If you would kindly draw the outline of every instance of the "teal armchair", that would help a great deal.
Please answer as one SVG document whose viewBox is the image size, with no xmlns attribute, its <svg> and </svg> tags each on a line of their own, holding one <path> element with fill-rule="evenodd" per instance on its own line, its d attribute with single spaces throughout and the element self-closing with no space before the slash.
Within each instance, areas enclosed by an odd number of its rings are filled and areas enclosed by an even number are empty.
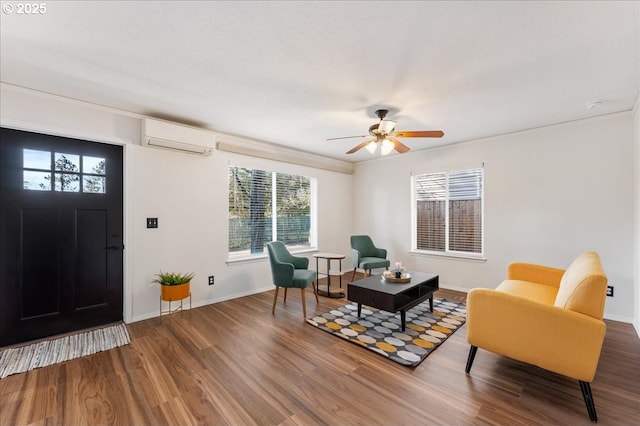
<svg viewBox="0 0 640 426">
<path fill-rule="evenodd" d="M 354 268 L 352 276 L 352 282 L 355 277 L 356 270 L 359 268 L 365 270 L 365 277 L 371 275 L 371 269 L 382 268 L 389 269 L 390 261 L 386 259 L 387 255 L 387 249 L 376 248 L 370 237 L 366 235 L 353 235 L 351 239 L 352 258 Z"/>
<path fill-rule="evenodd" d="M 284 296 L 284 303 L 286 303 L 287 293 L 287 288 L 300 288 L 304 318 L 306 319 L 306 312 L 305 289 L 311 284 L 313 288 L 316 302 L 319 302 L 316 287 L 314 282 L 317 276 L 316 271 L 308 270 L 309 259 L 304 257 L 298 257 L 291 255 L 284 243 L 277 241 L 271 241 L 267 245 L 271 268 L 273 283 L 276 287 L 273 301 L 272 314 L 275 314 L 275 309 L 280 286 L 285 289 Z"/>
</svg>

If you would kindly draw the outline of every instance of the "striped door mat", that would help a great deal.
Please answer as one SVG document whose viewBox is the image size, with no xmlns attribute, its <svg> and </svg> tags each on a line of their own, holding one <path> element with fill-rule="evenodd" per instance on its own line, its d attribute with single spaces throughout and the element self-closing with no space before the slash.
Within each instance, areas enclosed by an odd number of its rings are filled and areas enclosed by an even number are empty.
<svg viewBox="0 0 640 426">
<path fill-rule="evenodd" d="M 116 325 L 39 342 L 20 347 L 12 347 L 0 351 L 0 379 L 16 374 L 47 366 L 122 346 L 130 343 L 130 338 L 125 323 Z"/>
</svg>

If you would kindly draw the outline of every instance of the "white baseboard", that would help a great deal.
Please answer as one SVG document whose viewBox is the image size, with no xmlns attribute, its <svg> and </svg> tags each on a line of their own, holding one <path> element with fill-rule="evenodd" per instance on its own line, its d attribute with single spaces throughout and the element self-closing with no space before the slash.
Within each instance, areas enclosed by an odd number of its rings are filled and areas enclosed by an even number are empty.
<svg viewBox="0 0 640 426">
<path fill-rule="evenodd" d="M 208 299 L 192 304 L 194 308 L 243 297 L 268 291 L 273 290 L 273 285 L 268 286 L 240 293 L 237 293 L 218 298 Z M 615 321 L 633 324 L 637 334 L 640 338 L 640 328 L 637 323 L 633 321 L 633 318 L 624 317 L 616 315 L 604 314 L 604 319 Z M 126 323 L 131 323 L 158 317 L 160 312 L 151 312 L 134 316 L 131 321 Z M 467 293 L 470 290 L 467 288 L 449 285 L 441 286 L 439 288 Z"/>
<path fill-rule="evenodd" d="M 603 315 L 604 319 L 621 322 L 626 323 L 633 323 L 633 318 L 620 316 L 616 315 L 612 315 L 606 313 Z"/>
<path fill-rule="evenodd" d="M 130 321 L 126 321 L 124 322 L 128 324 L 132 323 L 145 320 L 159 316 L 159 313 L 155 312 L 150 312 L 152 313 L 149 313 L 133 316 Z"/>
<path fill-rule="evenodd" d="M 466 294 L 467 293 L 468 293 L 470 289 L 468 288 L 454 286 L 448 285 L 440 285 L 440 287 L 438 288 L 444 289 L 462 292 Z"/>
<path fill-rule="evenodd" d="M 195 308 L 229 300 L 260 293 L 268 291 L 274 288 L 273 284 L 268 286 L 248 291 L 225 296 L 223 297 L 203 300 L 192 304 L 192 308 Z M 148 313 L 137 315 L 132 317 L 131 321 L 125 323 L 132 323 L 158 317 L 160 316 L 159 312 L 154 311 Z"/>
</svg>

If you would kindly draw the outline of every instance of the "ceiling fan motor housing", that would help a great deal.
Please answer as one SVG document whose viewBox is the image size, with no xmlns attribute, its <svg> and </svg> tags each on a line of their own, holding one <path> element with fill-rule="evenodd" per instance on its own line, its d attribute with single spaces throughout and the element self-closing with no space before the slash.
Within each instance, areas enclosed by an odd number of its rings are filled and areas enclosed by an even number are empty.
<svg viewBox="0 0 640 426">
<path fill-rule="evenodd" d="M 375 111 L 376 116 L 381 120 L 385 120 L 384 119 L 388 113 L 388 110 L 384 109 L 380 109 Z"/>
<path fill-rule="evenodd" d="M 390 133 L 395 125 L 395 122 L 388 122 L 394 125 L 386 132 L 384 128 L 380 132 L 380 124 L 384 122 L 384 119 L 389 111 L 385 109 L 378 109 L 375 113 L 380 120 L 380 122 L 373 125 L 369 127 L 369 133 L 373 136 L 379 137 L 382 135 L 386 135 Z M 383 127 L 389 127 L 388 125 Z"/>
</svg>

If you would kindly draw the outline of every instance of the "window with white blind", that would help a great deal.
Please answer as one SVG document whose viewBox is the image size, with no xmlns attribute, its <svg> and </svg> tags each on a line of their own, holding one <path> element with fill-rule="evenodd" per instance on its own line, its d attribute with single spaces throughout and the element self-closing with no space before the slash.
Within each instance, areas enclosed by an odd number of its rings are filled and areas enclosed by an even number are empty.
<svg viewBox="0 0 640 426">
<path fill-rule="evenodd" d="M 483 253 L 483 168 L 417 175 L 413 177 L 413 205 L 414 233 L 413 250 L 420 252 L 428 252 L 444 253 L 475 257 L 481 257 Z"/>
<path fill-rule="evenodd" d="M 230 166 L 228 170 L 229 184 L 229 260 L 266 255 L 266 243 L 276 240 L 284 242 L 290 251 L 298 251 L 311 248 L 315 235 L 312 217 L 314 213 L 312 202 L 312 179 L 308 177 Z"/>
</svg>

